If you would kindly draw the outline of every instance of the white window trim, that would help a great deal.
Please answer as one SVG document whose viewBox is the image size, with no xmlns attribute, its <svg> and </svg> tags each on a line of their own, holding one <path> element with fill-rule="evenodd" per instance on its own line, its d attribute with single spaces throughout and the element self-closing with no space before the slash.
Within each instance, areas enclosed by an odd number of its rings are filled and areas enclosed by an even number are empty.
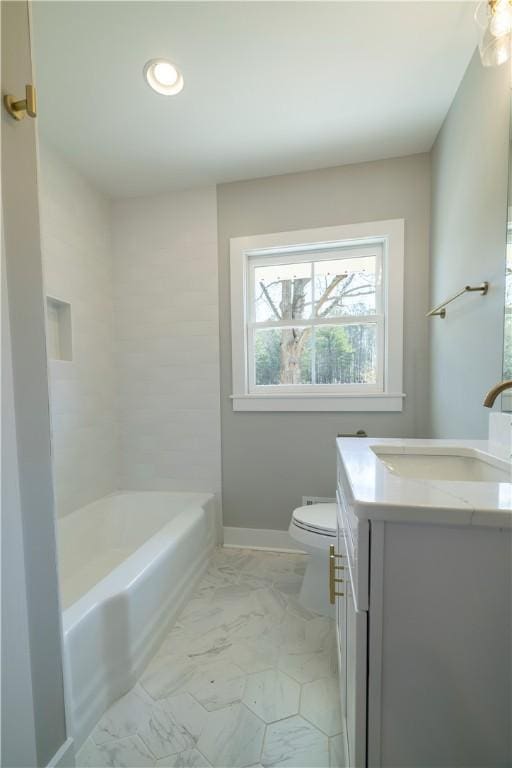
<svg viewBox="0 0 512 768">
<path fill-rule="evenodd" d="M 370 412 L 403 410 L 403 304 L 404 282 L 404 219 L 389 220 L 234 238 L 230 239 L 232 356 L 233 393 L 231 397 L 234 411 L 359 411 Z M 248 266 L 249 256 L 265 251 L 269 256 L 286 248 L 292 250 L 333 246 L 341 241 L 344 246 L 375 242 L 383 243 L 384 313 L 385 317 L 384 342 L 386 357 L 383 392 L 299 392 L 279 392 L 250 394 L 248 369 L 247 308 Z"/>
</svg>

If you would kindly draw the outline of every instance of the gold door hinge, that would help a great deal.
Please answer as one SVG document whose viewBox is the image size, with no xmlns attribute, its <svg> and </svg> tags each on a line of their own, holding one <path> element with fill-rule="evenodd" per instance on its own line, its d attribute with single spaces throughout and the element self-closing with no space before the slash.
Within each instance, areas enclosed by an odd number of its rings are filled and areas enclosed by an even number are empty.
<svg viewBox="0 0 512 768">
<path fill-rule="evenodd" d="M 26 95 L 24 100 L 17 100 L 11 95 L 4 95 L 4 104 L 7 111 L 15 120 L 20 121 L 26 117 L 27 115 L 33 118 L 37 117 L 37 109 L 36 90 L 33 85 L 27 84 L 26 87 Z"/>
<path fill-rule="evenodd" d="M 344 566 L 340 566 L 336 565 L 336 559 L 344 556 L 335 552 L 335 548 L 332 544 L 329 549 L 329 587 L 330 603 L 334 605 L 336 596 L 343 597 L 345 592 L 336 592 L 336 584 L 343 583 L 344 579 L 340 578 L 336 578 L 336 570 L 344 570 Z"/>
</svg>

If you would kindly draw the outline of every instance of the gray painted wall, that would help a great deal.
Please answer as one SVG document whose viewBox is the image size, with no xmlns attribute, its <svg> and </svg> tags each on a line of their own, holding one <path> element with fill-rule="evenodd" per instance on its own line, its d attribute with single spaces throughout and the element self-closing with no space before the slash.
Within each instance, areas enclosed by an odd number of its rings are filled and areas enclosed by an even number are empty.
<svg viewBox="0 0 512 768">
<path fill-rule="evenodd" d="M 433 148 L 432 157 L 431 301 L 434 305 L 467 284 L 488 280 L 492 286 L 487 297 L 481 298 L 479 294 L 463 298 L 451 307 L 445 320 L 433 319 L 431 326 L 431 428 L 433 437 L 486 437 L 489 412 L 481 404 L 486 390 L 501 378 L 502 360 L 509 126 L 510 66 L 484 70 L 475 52 Z"/>
<path fill-rule="evenodd" d="M 430 163 L 428 154 L 222 185 L 218 186 L 218 205 L 221 377 L 221 397 L 224 525 L 276 529 L 287 529 L 293 508 L 301 503 L 302 495 L 334 496 L 335 488 L 335 439 L 338 432 L 364 429 L 371 435 L 415 437 L 427 434 L 428 414 L 428 326 L 427 322 L 430 195 Z M 405 311 L 405 404 L 403 413 L 233 413 L 229 397 L 232 392 L 229 293 L 229 241 L 231 237 L 384 219 L 403 217 L 406 221 Z"/>
</svg>

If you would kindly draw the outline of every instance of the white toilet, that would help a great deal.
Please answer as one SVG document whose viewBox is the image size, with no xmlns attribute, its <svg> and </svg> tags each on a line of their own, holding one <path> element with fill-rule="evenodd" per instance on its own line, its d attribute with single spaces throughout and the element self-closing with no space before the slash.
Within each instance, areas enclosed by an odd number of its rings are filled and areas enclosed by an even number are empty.
<svg viewBox="0 0 512 768">
<path fill-rule="evenodd" d="M 334 617 L 334 608 L 329 601 L 329 545 L 336 545 L 336 503 L 319 503 L 296 508 L 293 512 L 289 530 L 290 536 L 300 544 L 300 548 L 306 551 L 309 557 L 307 566 L 299 597 L 300 602 L 306 609 L 325 616 Z"/>
</svg>

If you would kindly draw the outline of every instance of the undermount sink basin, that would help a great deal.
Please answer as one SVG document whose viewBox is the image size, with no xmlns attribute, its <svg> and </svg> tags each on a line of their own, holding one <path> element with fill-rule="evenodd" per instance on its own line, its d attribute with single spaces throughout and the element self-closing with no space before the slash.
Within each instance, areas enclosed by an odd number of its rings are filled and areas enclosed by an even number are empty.
<svg viewBox="0 0 512 768">
<path fill-rule="evenodd" d="M 486 482 L 512 482 L 512 467 L 510 463 L 478 451 L 464 448 L 459 450 L 451 449 L 443 453 L 441 448 L 434 451 L 428 447 L 424 449 L 416 448 L 410 451 L 400 452 L 394 452 L 388 447 L 373 446 L 372 449 L 378 458 L 391 473 L 405 478 L 441 481 Z"/>
</svg>

